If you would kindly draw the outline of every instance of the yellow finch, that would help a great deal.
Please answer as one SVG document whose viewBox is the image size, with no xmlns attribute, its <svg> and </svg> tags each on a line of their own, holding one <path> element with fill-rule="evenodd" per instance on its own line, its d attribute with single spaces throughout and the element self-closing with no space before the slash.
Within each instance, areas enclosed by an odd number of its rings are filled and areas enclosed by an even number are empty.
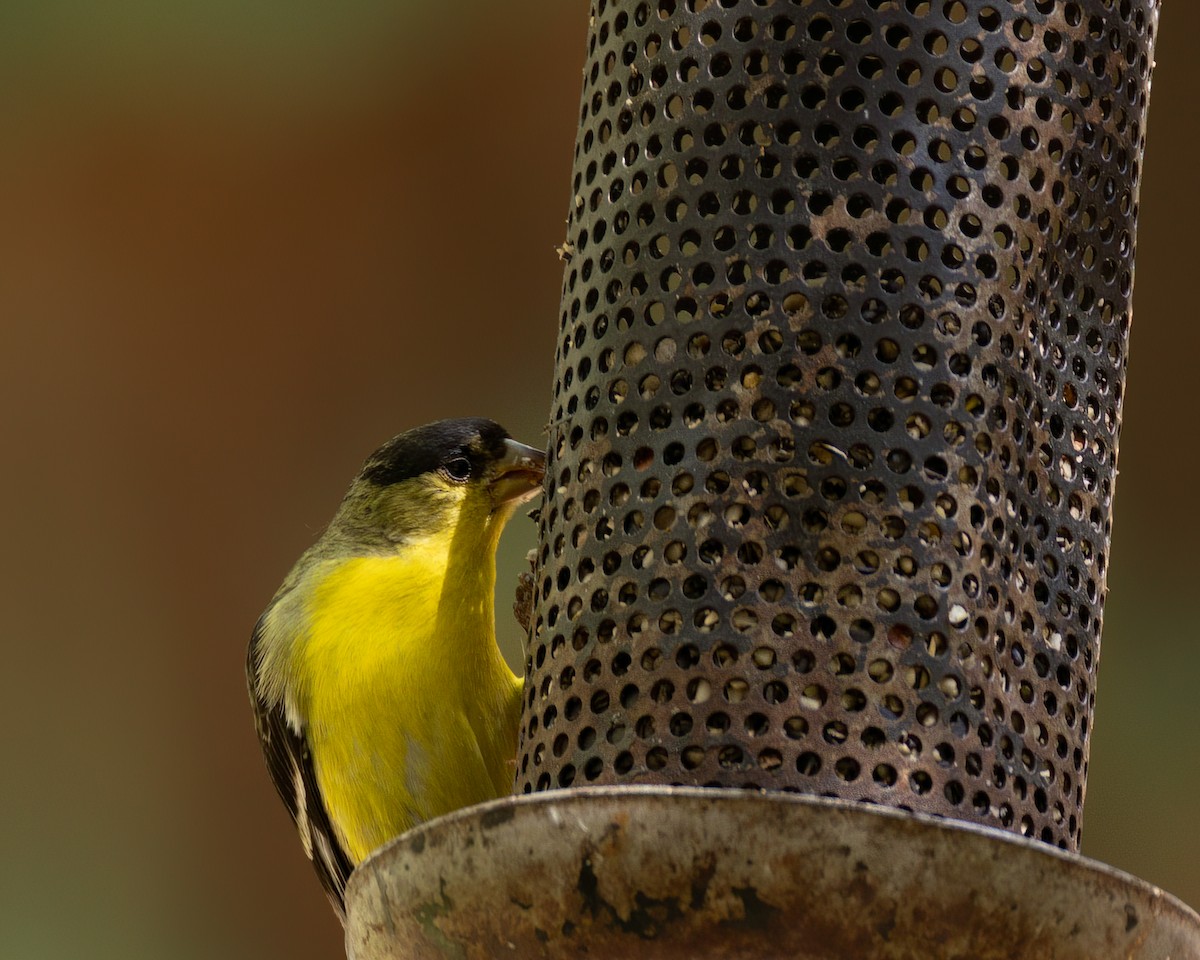
<svg viewBox="0 0 1200 960">
<path fill-rule="evenodd" d="M 344 920 L 343 891 L 350 872 L 369 852 L 417 823 L 509 792 L 517 743 L 521 686 L 496 647 L 494 618 L 495 554 L 501 531 L 517 505 L 533 496 L 542 482 L 544 454 L 513 441 L 499 424 L 483 419 L 445 420 L 405 432 L 368 457 L 326 530 L 296 563 L 256 625 L 247 657 L 248 682 L 260 740 L 273 782 L 296 822 L 302 843 L 340 917 Z"/>
</svg>

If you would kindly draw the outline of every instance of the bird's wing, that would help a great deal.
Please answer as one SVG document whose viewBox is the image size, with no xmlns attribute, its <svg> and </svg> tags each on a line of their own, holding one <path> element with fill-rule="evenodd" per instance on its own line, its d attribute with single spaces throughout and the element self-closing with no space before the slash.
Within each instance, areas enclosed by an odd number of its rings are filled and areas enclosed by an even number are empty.
<svg viewBox="0 0 1200 960">
<path fill-rule="evenodd" d="M 257 676 L 259 649 L 262 640 L 263 618 L 256 625 L 247 655 L 247 676 L 250 698 L 254 707 L 256 728 L 271 777 L 280 796 L 295 820 L 303 847 L 311 860 L 335 912 L 345 923 L 344 888 L 354 866 L 340 844 L 321 797 L 308 745 L 302 731 L 295 730 L 286 717 L 282 703 L 270 704 L 261 694 Z"/>
</svg>

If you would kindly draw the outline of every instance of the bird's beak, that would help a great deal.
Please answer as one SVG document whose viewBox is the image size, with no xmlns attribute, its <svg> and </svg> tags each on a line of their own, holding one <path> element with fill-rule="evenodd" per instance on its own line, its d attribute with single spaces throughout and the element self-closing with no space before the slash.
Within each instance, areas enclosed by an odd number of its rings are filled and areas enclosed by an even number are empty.
<svg viewBox="0 0 1200 960">
<path fill-rule="evenodd" d="M 494 508 L 510 504 L 514 506 L 533 497 L 541 487 L 545 468 L 545 453 L 534 448 L 509 439 L 504 442 L 506 453 L 497 461 L 495 475 L 488 485 L 489 492 Z"/>
</svg>

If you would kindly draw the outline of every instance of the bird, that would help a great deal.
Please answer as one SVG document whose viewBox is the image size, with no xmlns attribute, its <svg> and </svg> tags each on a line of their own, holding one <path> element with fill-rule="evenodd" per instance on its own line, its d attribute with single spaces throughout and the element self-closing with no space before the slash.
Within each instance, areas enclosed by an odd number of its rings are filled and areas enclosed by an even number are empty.
<svg viewBox="0 0 1200 960">
<path fill-rule="evenodd" d="M 247 655 L 247 679 L 259 742 L 275 787 L 295 821 L 302 844 L 340 921 L 345 924 L 344 888 L 352 871 L 371 851 L 415 825 L 460 808 L 509 794 L 515 767 L 523 681 L 510 670 L 496 645 L 494 612 L 495 554 L 502 529 L 520 504 L 536 496 L 543 482 L 545 454 L 515 440 L 494 420 L 471 418 L 439 421 L 403 432 L 368 456 L 323 534 L 298 559 L 254 627 Z"/>
</svg>

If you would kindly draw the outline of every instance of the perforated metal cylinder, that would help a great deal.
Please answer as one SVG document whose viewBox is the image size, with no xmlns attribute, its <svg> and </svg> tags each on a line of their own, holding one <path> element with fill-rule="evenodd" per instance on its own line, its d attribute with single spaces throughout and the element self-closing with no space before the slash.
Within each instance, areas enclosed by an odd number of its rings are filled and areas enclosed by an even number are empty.
<svg viewBox="0 0 1200 960">
<path fill-rule="evenodd" d="M 640 783 L 742 786 L 854 798 L 999 826 L 1073 850 L 1078 844 L 1086 778 L 1130 312 L 1138 189 L 1158 0 L 593 0 L 576 155 L 553 406 L 549 496 L 543 513 L 517 792 L 573 785 Z"/>
</svg>

